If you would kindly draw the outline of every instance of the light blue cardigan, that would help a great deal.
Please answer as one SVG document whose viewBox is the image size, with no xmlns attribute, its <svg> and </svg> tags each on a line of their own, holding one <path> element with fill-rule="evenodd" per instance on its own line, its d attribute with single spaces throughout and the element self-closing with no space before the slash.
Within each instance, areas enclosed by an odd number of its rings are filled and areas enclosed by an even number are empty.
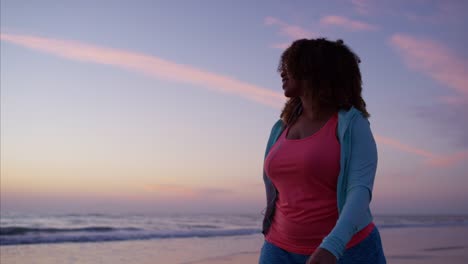
<svg viewBox="0 0 468 264">
<path fill-rule="evenodd" d="M 338 127 L 337 131 L 340 144 L 340 172 L 338 177 L 337 190 L 337 202 L 339 217 L 337 223 L 330 233 L 325 237 L 319 247 L 326 249 L 335 255 L 338 260 L 345 250 L 346 244 L 351 240 L 352 236 L 372 222 L 373 218 L 369 208 L 377 165 L 377 150 L 375 141 L 371 131 L 369 121 L 364 117 L 360 111 L 352 106 L 349 111 L 343 110 L 339 111 L 338 116 Z M 274 216 L 275 204 L 278 192 L 263 170 L 263 177 L 266 189 L 267 199 L 267 205 L 263 222 L 263 227 L 262 232 L 265 236 L 268 231 Z M 265 159 L 271 147 L 272 147 L 285 128 L 285 126 L 282 120 L 278 120 L 273 127 L 268 142 L 265 154 Z"/>
</svg>

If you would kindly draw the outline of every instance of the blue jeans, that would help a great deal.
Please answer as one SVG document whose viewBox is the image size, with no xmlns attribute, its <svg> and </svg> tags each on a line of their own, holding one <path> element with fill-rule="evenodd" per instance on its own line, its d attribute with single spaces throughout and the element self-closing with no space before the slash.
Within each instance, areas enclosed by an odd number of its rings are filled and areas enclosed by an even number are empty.
<svg viewBox="0 0 468 264">
<path fill-rule="evenodd" d="M 343 255 L 337 262 L 339 264 L 386 264 L 386 259 L 383 250 L 380 234 L 376 226 L 371 233 L 362 241 L 358 244 L 348 249 L 346 249 Z M 259 264 L 305 264 L 310 255 L 305 255 L 288 252 L 266 241 L 265 241 L 260 253 Z"/>
</svg>

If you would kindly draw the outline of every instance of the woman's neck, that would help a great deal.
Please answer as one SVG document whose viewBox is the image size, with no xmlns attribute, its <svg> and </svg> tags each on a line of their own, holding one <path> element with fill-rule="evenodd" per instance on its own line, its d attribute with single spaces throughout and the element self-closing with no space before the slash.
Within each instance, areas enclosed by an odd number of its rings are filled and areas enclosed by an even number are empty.
<svg viewBox="0 0 468 264">
<path fill-rule="evenodd" d="M 319 121 L 324 119 L 328 119 L 330 116 L 336 112 L 336 110 L 331 107 L 319 107 L 311 101 L 313 100 L 307 100 L 306 98 L 302 97 L 301 98 L 302 107 L 302 111 L 301 115 L 308 120 L 313 121 Z"/>
</svg>

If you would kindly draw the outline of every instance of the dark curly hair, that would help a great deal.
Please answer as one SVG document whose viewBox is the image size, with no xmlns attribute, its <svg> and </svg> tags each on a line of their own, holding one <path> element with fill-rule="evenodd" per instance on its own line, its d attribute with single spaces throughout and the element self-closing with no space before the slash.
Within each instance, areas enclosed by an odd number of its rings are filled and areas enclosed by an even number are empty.
<svg viewBox="0 0 468 264">
<path fill-rule="evenodd" d="M 281 56 L 277 70 L 280 74 L 284 72 L 296 80 L 302 80 L 309 84 L 305 92 L 312 98 L 314 104 L 320 109 L 324 108 L 338 110 L 342 109 L 349 110 L 352 106 L 361 111 L 366 118 L 370 116 L 366 109 L 366 104 L 361 95 L 362 89 L 362 81 L 359 67 L 360 59 L 350 48 L 346 46 L 342 40 L 330 41 L 325 38 L 319 38 L 315 39 L 300 39 L 295 41 L 285 50 Z M 299 115 L 302 110 L 302 104 L 299 97 L 291 97 L 285 104 L 280 116 L 283 121 L 287 124 L 293 123 Z"/>
</svg>

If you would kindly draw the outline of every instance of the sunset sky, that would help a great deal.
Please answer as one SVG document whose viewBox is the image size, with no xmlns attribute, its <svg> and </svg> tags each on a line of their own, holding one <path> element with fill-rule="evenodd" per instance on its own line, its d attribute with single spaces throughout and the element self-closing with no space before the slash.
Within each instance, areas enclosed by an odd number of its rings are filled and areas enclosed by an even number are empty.
<svg viewBox="0 0 468 264">
<path fill-rule="evenodd" d="M 259 212 L 264 208 L 265 196 L 262 178 L 263 154 L 271 127 L 278 117 L 285 100 L 276 68 L 281 53 L 294 39 L 324 37 L 331 40 L 342 39 L 360 56 L 364 98 L 367 102 L 371 126 L 378 145 L 379 161 L 371 207 L 376 214 L 439 213 L 468 214 L 468 36 L 466 32 L 468 1 L 369 1 L 365 0 L 317 1 L 187 1 L 49 1 L 1 0 L 1 212 L 173 212 Z"/>
</svg>

